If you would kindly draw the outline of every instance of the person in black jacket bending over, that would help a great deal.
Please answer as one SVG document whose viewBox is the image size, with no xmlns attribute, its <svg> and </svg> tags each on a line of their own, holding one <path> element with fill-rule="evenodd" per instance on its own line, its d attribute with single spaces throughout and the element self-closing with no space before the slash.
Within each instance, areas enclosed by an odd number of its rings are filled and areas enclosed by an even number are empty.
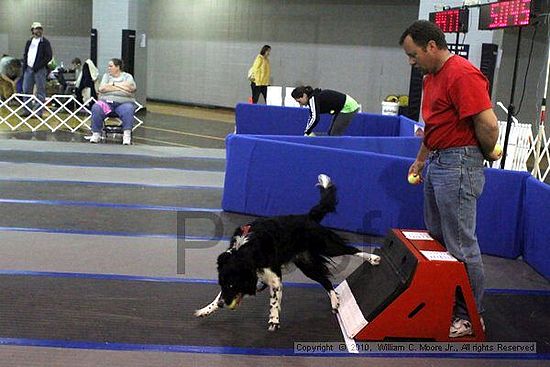
<svg viewBox="0 0 550 367">
<path fill-rule="evenodd" d="M 24 52 L 24 69 L 23 90 L 25 94 L 33 94 L 33 88 L 36 83 L 36 93 L 37 97 L 40 101 L 44 102 L 46 98 L 46 84 L 48 72 L 48 64 L 52 57 L 52 49 L 49 41 L 42 35 L 43 31 L 42 25 L 38 22 L 34 22 L 31 27 L 33 37 L 27 41 Z M 36 114 L 41 117 L 42 110 L 40 109 Z M 28 110 L 24 110 L 23 115 L 28 114 Z"/>
<path fill-rule="evenodd" d="M 291 96 L 302 106 L 308 106 L 310 111 L 310 116 L 303 135 L 309 136 L 314 128 L 318 123 L 320 119 L 320 114 L 325 113 L 330 113 L 333 117 L 331 125 L 328 132 L 328 136 L 336 136 L 343 135 L 355 114 L 360 111 L 360 106 L 351 96 L 329 89 L 322 90 L 318 88 L 314 89 L 310 86 L 299 86 L 292 91 Z"/>
</svg>

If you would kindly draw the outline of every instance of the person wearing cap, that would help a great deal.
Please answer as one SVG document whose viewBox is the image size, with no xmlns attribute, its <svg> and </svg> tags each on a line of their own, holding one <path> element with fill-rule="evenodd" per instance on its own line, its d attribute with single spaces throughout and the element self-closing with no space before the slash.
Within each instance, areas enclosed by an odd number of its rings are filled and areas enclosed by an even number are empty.
<svg viewBox="0 0 550 367">
<path fill-rule="evenodd" d="M 48 72 L 48 64 L 52 57 L 52 49 L 49 41 L 43 35 L 43 28 L 40 22 L 34 22 L 31 26 L 32 37 L 26 42 L 23 59 L 24 67 L 23 92 L 26 94 L 33 94 L 34 87 L 36 84 L 36 95 L 39 100 L 44 102 L 46 98 L 46 84 Z M 43 110 L 39 110 L 36 115 L 41 116 Z M 22 113 L 28 114 L 27 109 Z"/>
</svg>

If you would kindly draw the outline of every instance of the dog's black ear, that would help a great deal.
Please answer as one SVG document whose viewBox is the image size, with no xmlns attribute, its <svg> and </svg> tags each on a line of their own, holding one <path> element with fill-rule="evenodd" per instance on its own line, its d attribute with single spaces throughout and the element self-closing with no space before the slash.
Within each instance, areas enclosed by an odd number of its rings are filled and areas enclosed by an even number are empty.
<svg viewBox="0 0 550 367">
<path fill-rule="evenodd" d="M 232 255 L 229 251 L 226 251 L 219 255 L 217 261 L 218 267 L 222 266 L 227 263 Z"/>
<path fill-rule="evenodd" d="M 235 229 L 232 237 L 239 236 L 241 236 L 243 232 L 241 227 L 239 227 L 235 228 Z"/>
</svg>

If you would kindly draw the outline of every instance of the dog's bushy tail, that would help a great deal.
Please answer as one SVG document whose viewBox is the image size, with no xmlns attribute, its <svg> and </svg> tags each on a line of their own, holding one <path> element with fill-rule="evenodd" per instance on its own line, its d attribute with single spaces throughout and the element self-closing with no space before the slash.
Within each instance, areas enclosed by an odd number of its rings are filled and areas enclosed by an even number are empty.
<svg viewBox="0 0 550 367">
<path fill-rule="evenodd" d="M 320 174 L 318 177 L 318 185 L 320 189 L 320 199 L 319 203 L 310 210 L 308 216 L 313 220 L 319 223 L 325 216 L 327 214 L 335 211 L 337 203 L 336 191 L 336 187 L 332 183 L 330 177 L 324 174 Z"/>
</svg>

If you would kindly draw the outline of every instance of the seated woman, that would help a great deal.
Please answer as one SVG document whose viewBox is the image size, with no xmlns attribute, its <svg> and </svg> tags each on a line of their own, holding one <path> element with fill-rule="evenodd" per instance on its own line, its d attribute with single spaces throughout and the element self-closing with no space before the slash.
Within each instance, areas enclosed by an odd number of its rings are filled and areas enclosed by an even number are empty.
<svg viewBox="0 0 550 367">
<path fill-rule="evenodd" d="M 112 58 L 108 64 L 108 73 L 104 73 L 99 89 L 99 98 L 92 108 L 92 136 L 90 140 L 91 143 L 98 143 L 101 138 L 101 132 L 103 128 L 103 124 L 106 117 L 110 116 L 114 113 L 122 120 L 123 130 L 123 145 L 131 145 L 131 134 L 133 123 L 135 108 L 135 98 L 136 84 L 131 74 L 122 71 L 123 67 L 122 59 Z"/>
</svg>

